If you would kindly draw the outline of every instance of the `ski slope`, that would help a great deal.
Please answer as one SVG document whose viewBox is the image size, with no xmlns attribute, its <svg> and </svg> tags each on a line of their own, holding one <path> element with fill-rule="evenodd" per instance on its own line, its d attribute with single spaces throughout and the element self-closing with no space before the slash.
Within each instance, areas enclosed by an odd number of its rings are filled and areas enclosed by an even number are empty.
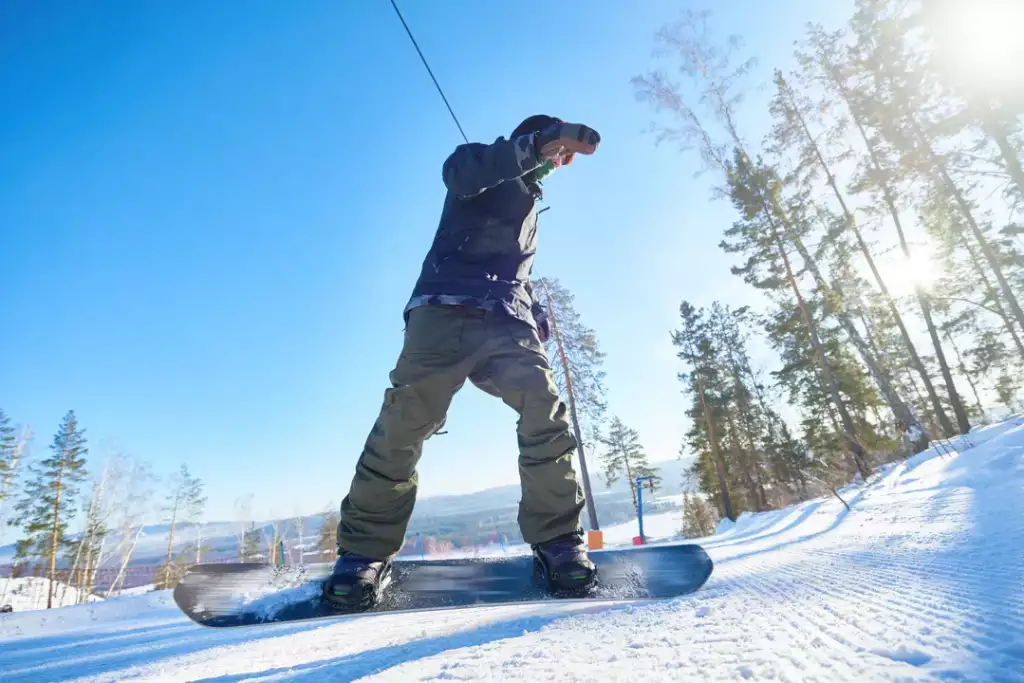
<svg viewBox="0 0 1024 683">
<path fill-rule="evenodd" d="M 884 469 L 862 486 L 843 490 L 850 512 L 835 498 L 813 500 L 784 510 L 742 517 L 731 528 L 702 541 L 716 561 L 716 573 L 699 594 L 652 604 L 548 604 L 415 613 L 227 630 L 202 629 L 179 615 L 166 591 L 55 610 L 0 615 L 0 681 L 11 683 L 66 681 L 299 681 L 303 682 L 484 680 L 545 681 L 1024 681 L 1024 419 L 972 432 L 961 453 L 943 456 L 931 450 Z"/>
</svg>

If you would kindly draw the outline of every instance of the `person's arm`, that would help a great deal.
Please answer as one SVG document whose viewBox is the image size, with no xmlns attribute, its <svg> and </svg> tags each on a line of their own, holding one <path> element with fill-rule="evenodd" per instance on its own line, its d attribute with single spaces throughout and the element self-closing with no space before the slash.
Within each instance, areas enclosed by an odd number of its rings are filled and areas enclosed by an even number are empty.
<svg viewBox="0 0 1024 683">
<path fill-rule="evenodd" d="M 556 123 L 536 133 L 525 134 L 510 140 L 500 138 L 489 146 L 479 143 L 467 143 L 456 148 L 443 164 L 442 175 L 446 187 L 461 199 L 471 198 L 505 181 L 518 178 L 550 160 L 559 160 L 556 165 L 568 163 L 576 153 L 594 154 L 600 142 L 600 136 L 596 131 L 582 124 Z"/>
<path fill-rule="evenodd" d="M 500 139 L 490 145 L 471 143 L 458 146 L 443 164 L 442 174 L 444 183 L 448 189 L 460 198 L 470 198 L 505 181 L 515 179 L 535 169 L 542 163 L 538 158 L 534 144 L 535 134 L 527 134 L 511 140 Z"/>
</svg>

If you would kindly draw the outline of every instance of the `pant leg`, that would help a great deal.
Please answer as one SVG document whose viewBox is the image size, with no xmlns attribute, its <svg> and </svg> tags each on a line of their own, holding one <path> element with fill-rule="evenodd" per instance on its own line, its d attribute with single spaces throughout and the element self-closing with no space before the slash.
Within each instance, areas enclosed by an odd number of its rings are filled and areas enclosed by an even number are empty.
<svg viewBox="0 0 1024 683">
<path fill-rule="evenodd" d="M 559 397 L 547 357 L 535 330 L 528 324 L 510 317 L 494 316 L 487 326 L 491 339 L 482 363 L 475 368 L 471 376 L 474 384 L 490 393 L 496 394 L 519 414 L 517 429 L 522 496 L 519 512 L 519 523 L 525 542 L 536 544 L 560 535 L 581 530 L 579 520 L 585 501 L 572 464 L 572 454 L 578 444 L 570 432 L 566 405 Z"/>
<path fill-rule="evenodd" d="M 341 503 L 341 517 L 337 534 L 339 547 L 359 554 L 382 559 L 396 554 L 402 547 L 408 523 L 415 503 L 417 487 L 416 465 L 421 457 L 423 442 L 443 426 L 453 396 L 462 387 L 471 367 L 471 351 L 463 342 L 463 330 L 468 319 L 454 308 L 427 306 L 413 309 L 410 314 L 401 355 L 390 376 L 392 387 L 387 390 L 380 413 L 366 441 L 348 494 Z"/>
</svg>

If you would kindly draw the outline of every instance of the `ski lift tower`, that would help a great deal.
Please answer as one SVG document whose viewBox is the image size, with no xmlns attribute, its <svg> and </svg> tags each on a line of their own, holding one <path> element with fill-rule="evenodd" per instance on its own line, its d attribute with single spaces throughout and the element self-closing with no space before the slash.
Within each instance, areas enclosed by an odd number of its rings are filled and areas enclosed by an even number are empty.
<svg viewBox="0 0 1024 683">
<path fill-rule="evenodd" d="M 657 478 L 653 476 L 640 476 L 635 479 L 637 503 L 639 534 L 634 540 L 634 545 L 642 545 L 646 543 L 643 525 L 643 498 L 642 493 L 643 487 L 642 483 Z"/>
</svg>

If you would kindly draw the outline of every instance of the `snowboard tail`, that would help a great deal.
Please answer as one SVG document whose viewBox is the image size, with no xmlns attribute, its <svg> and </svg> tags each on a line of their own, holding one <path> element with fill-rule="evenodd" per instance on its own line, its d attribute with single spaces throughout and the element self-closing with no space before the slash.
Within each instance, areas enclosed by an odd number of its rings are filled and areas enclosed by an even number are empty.
<svg viewBox="0 0 1024 683">
<path fill-rule="evenodd" d="M 668 598 L 692 593 L 705 584 L 713 570 L 713 561 L 699 545 L 688 544 L 601 550 L 588 553 L 597 568 L 597 586 L 584 596 L 577 593 L 565 597 L 549 594 L 542 577 L 537 576 L 532 555 L 432 560 L 395 559 L 389 584 L 378 603 L 365 610 L 354 612 L 338 611 L 322 598 L 323 583 L 333 568 L 331 563 L 281 567 L 258 563 L 208 564 L 193 566 L 174 589 L 173 598 L 180 609 L 194 621 L 205 626 L 226 627 L 333 617 L 354 617 L 390 612 L 562 600 L 638 600 Z"/>
</svg>

